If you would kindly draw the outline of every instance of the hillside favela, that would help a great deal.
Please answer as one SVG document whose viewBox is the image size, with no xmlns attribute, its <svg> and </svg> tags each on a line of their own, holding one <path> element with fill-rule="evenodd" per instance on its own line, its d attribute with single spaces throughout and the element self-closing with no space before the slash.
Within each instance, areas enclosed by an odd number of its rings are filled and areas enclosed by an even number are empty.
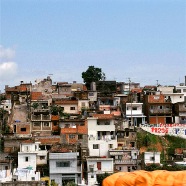
<svg viewBox="0 0 186 186">
<path fill-rule="evenodd" d="M 14 86 L 5 85 L 3 90 L 0 95 L 0 185 L 5 186 L 45 186 L 72 186 L 79 185 L 84 186 L 103 185 L 104 180 L 114 175 L 127 174 L 138 171 L 143 171 L 153 172 L 156 170 L 170 172 L 172 171 L 185 173 L 186 167 L 186 76 L 182 78 L 182 82 L 177 85 L 170 85 L 164 86 L 160 83 L 155 81 L 154 85 L 141 85 L 140 82 L 133 82 L 130 78 L 124 82 L 118 82 L 115 80 L 107 80 L 102 70 L 93 66 L 89 66 L 87 70 L 81 74 L 84 83 L 59 81 L 53 81 L 50 75 L 42 78 L 33 82 L 20 81 L 20 83 Z M 170 186 L 179 179 L 172 181 L 170 179 Z M 183 186 L 183 184 L 173 184 L 176 185 Z M 109 185 L 105 180 L 105 185 Z"/>
</svg>

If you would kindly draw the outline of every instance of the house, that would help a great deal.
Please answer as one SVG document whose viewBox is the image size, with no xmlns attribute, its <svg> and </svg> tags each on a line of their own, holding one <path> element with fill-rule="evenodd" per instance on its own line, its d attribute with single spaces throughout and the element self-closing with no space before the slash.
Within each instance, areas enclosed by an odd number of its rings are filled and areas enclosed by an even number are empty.
<svg viewBox="0 0 186 186">
<path fill-rule="evenodd" d="M 64 119 L 66 120 L 61 120 L 59 125 L 61 130 L 60 132 L 61 140 L 61 145 L 62 143 L 69 144 L 81 144 L 81 146 L 86 147 L 87 147 L 87 135 L 88 137 L 87 122 L 83 119 Z"/>
<path fill-rule="evenodd" d="M 121 171 L 126 172 L 130 172 L 134 171 L 138 169 L 138 165 L 137 158 L 139 154 L 139 150 L 135 149 L 127 149 L 123 148 L 122 150 L 114 149 L 109 150 L 109 157 L 113 158 L 114 167 L 114 171 L 117 172 Z"/>
<path fill-rule="evenodd" d="M 32 132 L 33 136 L 42 136 L 51 135 L 52 128 L 51 121 L 51 116 L 49 106 L 51 105 L 52 99 L 50 99 L 44 96 L 42 92 L 32 92 L 31 95 L 31 114 Z"/>
<path fill-rule="evenodd" d="M 35 83 L 32 87 L 32 92 L 41 92 L 46 95 L 49 94 L 51 94 L 53 90 L 52 84 L 52 80 L 49 75 L 48 77 L 47 75 L 47 78 L 41 79 L 39 79 L 35 80 Z"/>
<path fill-rule="evenodd" d="M 10 114 L 11 113 L 12 105 L 11 100 L 2 100 L 0 103 L 0 108 L 4 109 L 6 111 Z"/>
<path fill-rule="evenodd" d="M 126 103 L 125 114 L 126 117 L 129 121 L 130 119 L 130 126 L 131 126 L 140 127 L 138 126 L 142 123 L 145 123 L 145 117 L 147 116 L 144 116 L 143 111 L 143 103 L 139 103 L 134 102 L 130 103 Z"/>
<path fill-rule="evenodd" d="M 160 154 L 162 153 L 158 152 L 154 152 L 156 151 L 152 152 L 144 152 L 144 164 L 148 166 L 149 165 L 153 164 L 157 164 L 160 165 Z"/>
<path fill-rule="evenodd" d="M 41 150 L 39 147 L 40 142 L 34 142 L 30 140 L 28 140 L 26 141 L 21 143 L 20 146 L 20 152 L 18 152 L 18 166 L 16 174 L 18 176 L 18 180 L 23 181 L 39 181 L 40 179 L 40 172 L 37 172 L 37 166 L 40 165 L 47 164 L 47 150 Z"/>
<path fill-rule="evenodd" d="M 114 120 L 114 116 L 110 114 L 94 114 L 93 117 L 89 117 L 87 118 L 88 132 L 88 142 L 89 152 L 89 156 L 95 156 L 99 157 L 104 156 L 108 157 L 108 150 L 113 148 L 117 148 L 117 138 L 115 130 Z"/>
<path fill-rule="evenodd" d="M 97 175 L 101 174 L 108 173 L 110 174 L 114 172 L 113 164 L 113 160 L 112 158 L 108 158 L 104 157 L 103 158 L 99 157 L 100 158 L 89 157 L 91 158 L 87 158 L 87 173 L 88 173 L 87 177 L 88 185 L 91 186 L 96 185 L 97 183 Z"/>
<path fill-rule="evenodd" d="M 15 121 L 14 124 L 14 135 L 18 138 L 27 138 L 32 137 L 31 131 L 31 127 L 30 122 L 23 122 Z"/>
<path fill-rule="evenodd" d="M 181 93 L 184 94 L 184 101 L 186 101 L 186 75 L 185 78 L 185 82 L 184 83 L 180 83 L 180 85 L 176 86 L 176 91 L 177 93 Z"/>
<path fill-rule="evenodd" d="M 64 185 L 68 182 L 73 182 L 76 184 L 77 184 L 81 183 L 82 177 L 81 167 L 82 166 L 78 165 L 78 156 L 77 152 L 70 152 L 68 153 L 49 153 L 49 169 L 50 179 L 51 183 L 53 181 L 59 185 Z"/>
<path fill-rule="evenodd" d="M 58 94 L 62 95 L 66 95 L 64 96 L 69 97 L 70 96 L 71 97 L 73 95 L 71 89 L 72 85 L 67 82 L 58 82 L 57 85 L 57 90 Z"/>
<path fill-rule="evenodd" d="M 78 100 L 71 99 L 67 99 L 68 98 L 64 99 L 53 99 L 53 105 L 56 105 L 61 107 L 64 113 L 70 114 L 73 115 L 77 115 L 79 114 L 78 107 Z"/>
<path fill-rule="evenodd" d="M 186 124 L 186 102 L 177 102 L 179 103 L 175 103 L 173 109 L 174 107 L 174 115 L 175 123 Z"/>
<path fill-rule="evenodd" d="M 162 123 L 160 124 L 172 123 L 172 104 L 170 101 L 166 101 L 165 98 L 165 96 L 159 92 L 155 92 L 155 93 L 148 95 L 147 93 L 144 98 L 144 114 L 145 114 L 147 118 L 147 122 L 150 124 L 157 124 Z"/>
</svg>

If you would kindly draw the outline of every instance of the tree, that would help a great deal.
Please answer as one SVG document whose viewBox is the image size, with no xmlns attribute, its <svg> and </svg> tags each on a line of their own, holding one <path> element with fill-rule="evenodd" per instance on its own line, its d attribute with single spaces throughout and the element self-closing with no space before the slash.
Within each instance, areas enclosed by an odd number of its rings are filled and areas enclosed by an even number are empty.
<svg viewBox="0 0 186 186">
<path fill-rule="evenodd" d="M 93 66 L 89 66 L 87 70 L 84 72 L 82 72 L 82 77 L 87 88 L 88 89 L 90 90 L 90 85 L 93 81 L 94 82 L 101 80 L 105 80 L 105 73 L 103 73 L 101 68 L 97 68 Z"/>
</svg>

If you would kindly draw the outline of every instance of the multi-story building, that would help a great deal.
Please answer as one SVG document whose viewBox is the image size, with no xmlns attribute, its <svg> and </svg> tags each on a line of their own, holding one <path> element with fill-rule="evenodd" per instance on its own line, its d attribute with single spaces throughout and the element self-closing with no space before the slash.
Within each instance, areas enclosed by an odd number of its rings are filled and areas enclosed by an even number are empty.
<svg viewBox="0 0 186 186">
<path fill-rule="evenodd" d="M 156 151 L 152 152 L 144 152 L 144 164 L 148 166 L 149 165 L 153 164 L 157 164 L 160 165 L 160 154 L 162 153 L 158 152 L 154 152 Z"/>
<path fill-rule="evenodd" d="M 47 164 L 47 150 L 41 150 L 39 147 L 40 142 L 33 142 L 29 140 L 28 141 L 22 142 L 20 145 L 20 152 L 18 152 L 18 165 L 17 172 L 18 180 L 23 181 L 40 181 L 40 173 L 35 171 L 37 171 L 37 166 L 40 165 Z"/>
<path fill-rule="evenodd" d="M 159 92 L 154 93 L 156 94 L 149 95 L 145 95 L 144 104 L 144 114 L 145 114 L 147 118 L 147 122 L 150 124 L 157 124 L 161 123 L 164 124 L 168 123 L 172 123 L 172 104 L 170 101 L 166 100 L 164 95 Z"/>
<path fill-rule="evenodd" d="M 175 123 L 186 124 L 186 102 L 181 102 L 174 104 L 174 119 Z"/>
<path fill-rule="evenodd" d="M 40 92 L 32 92 L 31 95 L 31 114 L 32 132 L 33 136 L 38 136 L 51 135 L 52 128 L 51 121 L 51 117 L 50 110 L 49 106 L 51 105 L 51 99 L 49 99 L 43 96 L 44 95 Z"/>
<path fill-rule="evenodd" d="M 111 150 L 109 150 L 109 155 L 112 159 L 113 158 L 114 167 L 114 171 L 117 172 L 122 171 L 126 172 L 130 172 L 134 171 L 138 169 L 138 165 L 137 158 L 139 154 L 139 150 L 130 148 L 126 149 L 123 148 L 122 150 L 115 149 Z"/>
<path fill-rule="evenodd" d="M 114 119 L 113 115 L 109 114 L 94 114 L 93 117 L 89 117 L 87 118 L 88 132 L 88 142 L 89 152 L 89 156 L 95 156 L 99 157 L 104 156 L 108 157 L 108 150 L 110 149 L 117 148 L 117 138 L 115 130 Z"/>
<path fill-rule="evenodd" d="M 144 116 L 143 111 L 143 103 L 137 103 L 133 102 L 131 103 L 126 103 L 126 110 L 125 108 L 126 114 L 125 112 L 126 117 L 130 122 L 130 126 L 140 127 L 139 126 L 140 124 L 145 123 L 145 117 L 147 116 Z"/>
<path fill-rule="evenodd" d="M 82 166 L 78 165 L 78 159 L 77 161 L 78 155 L 76 152 L 70 152 L 68 153 L 49 153 L 49 167 L 50 181 L 56 181 L 54 182 L 60 185 L 65 185 L 69 182 L 72 182 L 76 184 L 80 184 L 82 179 L 82 172 L 81 167 Z"/>
<path fill-rule="evenodd" d="M 114 172 L 113 163 L 113 158 L 105 158 L 107 157 L 102 158 L 98 158 L 90 157 L 91 158 L 87 158 L 87 173 L 88 173 L 87 177 L 88 185 L 91 186 L 98 184 L 97 180 L 97 176 L 100 174 L 108 173 L 110 174 Z"/>
</svg>

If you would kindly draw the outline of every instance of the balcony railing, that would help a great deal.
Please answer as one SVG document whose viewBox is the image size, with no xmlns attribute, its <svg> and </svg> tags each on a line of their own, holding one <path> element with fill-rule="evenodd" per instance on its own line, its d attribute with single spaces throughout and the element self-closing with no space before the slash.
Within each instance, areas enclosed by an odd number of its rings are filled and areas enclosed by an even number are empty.
<svg viewBox="0 0 186 186">
<path fill-rule="evenodd" d="M 150 109 L 150 113 L 153 114 L 171 114 L 172 112 L 172 110 L 170 109 Z"/>
<path fill-rule="evenodd" d="M 116 140 L 116 135 L 105 135 L 101 136 L 91 136 L 90 135 L 89 140 L 102 140 L 107 141 Z"/>
<path fill-rule="evenodd" d="M 32 115 L 31 118 L 32 121 L 42 121 L 42 120 L 46 121 L 50 121 L 51 120 L 51 116 L 49 115 L 45 115 L 42 114 L 38 115 Z"/>
<path fill-rule="evenodd" d="M 126 164 L 124 165 L 129 164 L 136 165 L 137 163 L 137 161 L 135 160 L 115 160 L 114 163 L 117 164 Z"/>
</svg>

